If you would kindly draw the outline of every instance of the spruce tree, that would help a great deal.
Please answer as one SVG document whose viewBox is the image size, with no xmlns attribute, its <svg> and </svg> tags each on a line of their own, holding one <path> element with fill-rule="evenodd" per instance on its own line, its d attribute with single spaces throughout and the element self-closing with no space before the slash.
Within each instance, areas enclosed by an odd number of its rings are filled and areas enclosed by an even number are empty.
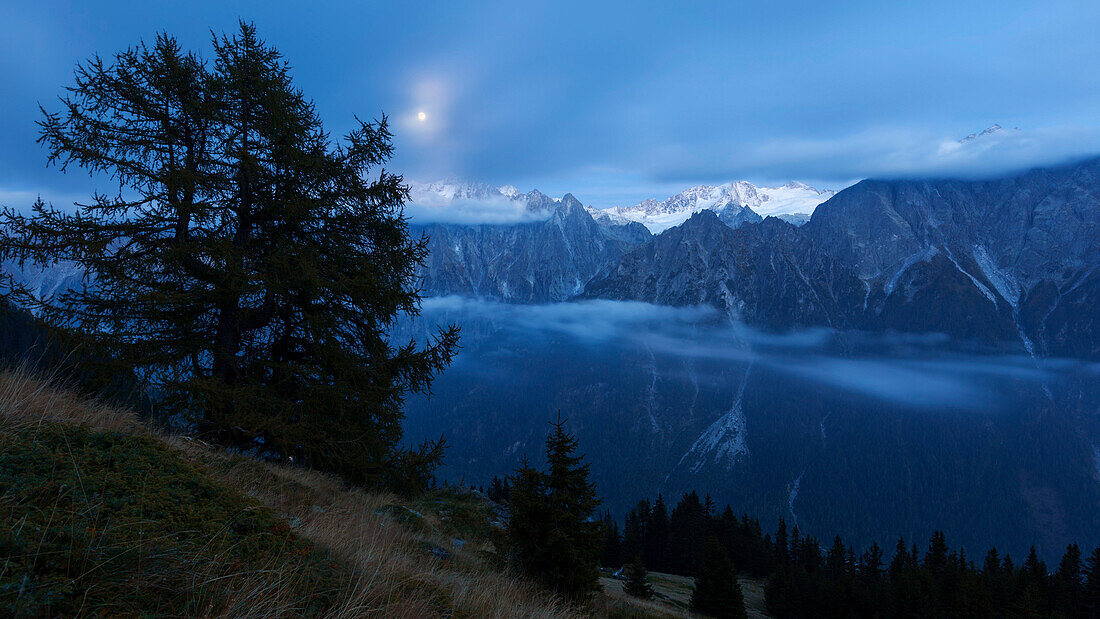
<svg viewBox="0 0 1100 619">
<path fill-rule="evenodd" d="M 669 533 L 669 519 L 667 507 L 660 492 L 652 506 L 646 528 L 647 535 L 646 539 L 645 558 L 646 564 L 656 571 L 667 571 L 665 559 Z"/>
<path fill-rule="evenodd" d="M 1100 617 L 1100 547 L 1097 547 L 1091 554 L 1085 565 L 1086 566 L 1084 571 L 1085 583 L 1082 593 L 1081 606 L 1084 616 L 1096 617 Z"/>
<path fill-rule="evenodd" d="M 1054 609 L 1065 616 L 1076 616 L 1080 611 L 1081 601 L 1083 590 L 1083 577 L 1080 548 L 1076 544 L 1070 544 L 1065 551 L 1053 580 L 1054 596 Z"/>
<path fill-rule="evenodd" d="M 590 597 L 599 587 L 598 565 L 603 534 L 600 522 L 590 519 L 599 502 L 594 485 L 589 479 L 589 465 L 577 454 L 577 439 L 565 430 L 565 421 L 559 417 L 546 441 L 547 470 L 543 472 L 532 467 L 525 460 L 514 474 L 511 495 L 508 535 L 515 551 L 515 558 L 520 570 L 569 598 L 580 600 Z"/>
<path fill-rule="evenodd" d="M 721 545 L 716 537 L 711 537 L 708 542 L 702 565 L 695 579 L 694 589 L 690 601 L 691 610 L 696 613 L 719 618 L 737 618 L 746 617 L 743 598 L 734 568 L 725 549 Z"/>
<path fill-rule="evenodd" d="M 775 559 L 775 563 L 779 566 L 783 566 L 789 564 L 791 560 L 789 549 L 789 542 L 786 524 L 784 519 L 780 517 L 774 541 Z"/>
<path fill-rule="evenodd" d="M 359 483 L 422 486 L 442 454 L 442 441 L 411 451 L 400 447 L 403 399 L 409 392 L 426 392 L 433 377 L 448 364 L 457 346 L 457 328 L 442 329 L 426 345 L 391 343 L 390 331 L 399 316 L 418 314 L 420 299 L 414 277 L 427 251 L 426 239 L 411 239 L 402 210 L 409 191 L 400 177 L 381 169 L 393 152 L 387 121 L 361 122 L 339 142 L 332 142 L 310 102 L 293 84 L 286 61 L 243 22 L 234 36 L 215 38 L 212 62 L 185 51 L 166 33 L 106 61 L 97 57 L 77 67 L 75 80 L 58 113 L 47 113 L 39 124 L 51 165 L 78 167 L 117 183 L 117 191 L 97 193 L 74 213 L 38 202 L 29 216 L 10 208 L 0 213 L 3 257 L 23 264 L 70 260 L 87 274 L 83 287 L 40 300 L 11 283 L 13 300 L 34 308 L 55 334 L 86 347 L 87 369 L 107 382 L 121 371 L 134 371 L 167 414 L 188 419 L 205 438 L 257 454 L 338 472 Z"/>
<path fill-rule="evenodd" d="M 653 590 L 648 578 L 648 573 L 640 555 L 635 555 L 633 562 L 628 566 L 627 573 L 627 580 L 624 586 L 624 591 L 629 595 L 647 600 L 653 596 Z"/>
<path fill-rule="evenodd" d="M 602 521 L 604 536 L 600 565 L 604 567 L 616 568 L 621 567 L 624 556 L 622 552 L 622 541 L 617 524 L 612 517 L 609 511 L 605 511 Z"/>
</svg>

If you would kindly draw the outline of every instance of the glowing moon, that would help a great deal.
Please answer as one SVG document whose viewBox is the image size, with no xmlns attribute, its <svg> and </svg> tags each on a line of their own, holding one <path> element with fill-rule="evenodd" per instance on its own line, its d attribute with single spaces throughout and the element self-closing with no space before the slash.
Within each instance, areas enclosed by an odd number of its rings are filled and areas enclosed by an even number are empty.
<svg viewBox="0 0 1100 619">
<path fill-rule="evenodd" d="M 425 112 L 421 111 L 417 113 L 417 119 L 422 122 L 426 120 L 427 116 Z"/>
</svg>

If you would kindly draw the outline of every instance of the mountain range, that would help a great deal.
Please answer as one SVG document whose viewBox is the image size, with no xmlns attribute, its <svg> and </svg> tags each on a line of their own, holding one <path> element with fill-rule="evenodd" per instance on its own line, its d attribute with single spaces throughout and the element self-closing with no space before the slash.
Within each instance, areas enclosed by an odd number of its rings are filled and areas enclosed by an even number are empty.
<svg viewBox="0 0 1100 619">
<path fill-rule="evenodd" d="M 752 325 L 783 329 L 814 326 L 941 333 L 987 343 L 1018 344 L 1031 353 L 1100 358 L 1095 304 L 1100 291 L 1100 159 L 1055 168 L 1039 169 L 988 180 L 865 180 L 833 195 L 794 182 L 776 190 L 740 182 L 696 187 L 661 201 L 647 200 L 634 207 L 585 208 L 572 194 L 554 200 L 539 192 L 437 184 L 436 191 L 452 200 L 493 196 L 524 204 L 520 212 L 541 214 L 535 220 L 501 224 L 432 223 L 416 227 L 430 237 L 431 255 L 423 273 L 424 292 L 433 296 L 455 294 L 514 302 L 537 303 L 599 298 L 679 305 L 708 304 Z M 797 208 L 810 212 L 809 222 L 797 226 L 774 215 L 792 215 Z"/>
</svg>

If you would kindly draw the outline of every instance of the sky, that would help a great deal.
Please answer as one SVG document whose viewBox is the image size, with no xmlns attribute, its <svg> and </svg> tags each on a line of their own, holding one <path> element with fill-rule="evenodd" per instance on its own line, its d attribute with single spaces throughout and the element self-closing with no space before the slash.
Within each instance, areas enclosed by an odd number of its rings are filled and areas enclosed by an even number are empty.
<svg viewBox="0 0 1100 619">
<path fill-rule="evenodd" d="M 165 30 L 209 58 L 211 32 L 233 31 L 239 18 L 249 21 L 290 61 L 297 85 L 313 100 L 328 130 L 337 136 L 352 128 L 355 114 L 368 119 L 386 113 L 394 126 L 396 153 L 388 168 L 418 182 L 451 178 L 533 189 L 555 196 L 572 191 L 583 203 L 604 207 L 664 197 L 692 185 L 743 179 L 768 186 L 796 179 L 821 188 L 841 188 L 863 177 L 982 176 L 1100 153 L 1100 1 L 1047 1 L 802 2 L 785 0 L 725 2 L 249 2 L 76 2 L 0 0 L 0 204 L 19 207 L 40 195 L 59 204 L 84 198 L 103 181 L 46 166 L 46 150 L 36 142 L 39 105 L 53 111 L 77 63 L 97 53 L 105 57 Z M 1006 130 L 961 144 L 958 140 L 996 123 Z"/>
</svg>

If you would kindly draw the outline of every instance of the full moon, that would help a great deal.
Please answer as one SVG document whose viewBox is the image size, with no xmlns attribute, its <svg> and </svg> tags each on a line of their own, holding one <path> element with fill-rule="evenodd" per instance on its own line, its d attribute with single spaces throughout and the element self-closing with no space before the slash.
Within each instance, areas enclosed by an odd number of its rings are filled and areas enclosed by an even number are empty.
<svg viewBox="0 0 1100 619">
<path fill-rule="evenodd" d="M 422 122 L 426 120 L 427 116 L 425 112 L 421 111 L 417 113 L 417 119 Z"/>
</svg>

